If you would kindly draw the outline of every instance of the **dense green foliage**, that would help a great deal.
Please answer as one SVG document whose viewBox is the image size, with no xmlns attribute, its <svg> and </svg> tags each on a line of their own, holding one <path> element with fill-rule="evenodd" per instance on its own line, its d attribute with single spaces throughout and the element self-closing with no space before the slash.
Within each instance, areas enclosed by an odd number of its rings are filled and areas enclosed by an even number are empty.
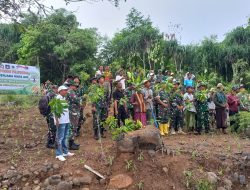
<svg viewBox="0 0 250 190">
<path fill-rule="evenodd" d="M 160 31 L 155 27 L 153 25 L 149 18 L 142 15 L 136 10 L 133 8 L 127 18 L 127 27 L 115 34 L 114 38 L 107 42 L 101 54 L 101 57 L 106 64 L 117 65 L 121 65 L 124 67 L 133 66 L 137 67 L 139 66 L 148 69 L 170 69 L 183 76 L 186 71 L 190 71 L 199 74 L 198 79 L 203 80 L 212 80 L 216 83 L 216 79 L 220 79 L 218 75 L 227 82 L 232 81 L 239 82 L 239 78 L 243 77 L 243 82 L 247 82 L 247 76 L 249 76 L 250 48 L 249 44 L 250 38 L 250 26 L 245 27 L 239 27 L 227 34 L 223 42 L 218 42 L 215 36 L 211 36 L 210 38 L 205 38 L 200 44 L 194 45 L 181 45 L 178 41 L 173 38 L 169 39 L 164 39 Z M 233 75 L 235 78 L 233 81 Z"/>
<path fill-rule="evenodd" d="M 97 30 L 92 28 L 82 29 L 76 19 L 75 15 L 63 9 L 59 9 L 45 17 L 39 17 L 32 14 L 24 15 L 19 24 L 0 24 L 0 61 L 5 62 L 16 62 L 21 64 L 34 65 L 39 65 L 41 69 L 41 81 L 43 82 L 49 79 L 56 83 L 61 83 L 68 73 L 81 75 L 85 80 L 91 76 L 98 65 L 110 65 L 113 72 L 122 67 L 126 68 L 130 67 L 141 68 L 144 76 L 145 70 L 154 69 L 166 69 L 177 73 L 177 78 L 183 76 L 185 72 L 190 71 L 196 74 L 197 79 L 207 82 L 212 86 L 221 81 L 237 83 L 241 82 L 249 86 L 250 76 L 249 66 L 250 60 L 250 21 L 247 27 L 238 27 L 226 34 L 225 38 L 222 42 L 218 42 L 215 35 L 204 39 L 200 44 L 192 45 L 182 45 L 173 37 L 169 38 L 165 38 L 161 31 L 155 27 L 149 17 L 145 17 L 135 9 L 131 10 L 126 19 L 126 27 L 116 33 L 112 39 L 102 38 L 98 35 Z"/>
<path fill-rule="evenodd" d="M 68 104 L 66 100 L 62 100 L 55 98 L 53 98 L 49 103 L 50 108 L 51 106 L 51 113 L 52 113 L 58 118 L 60 118 L 64 111 L 64 110 L 68 108 Z"/>
<path fill-rule="evenodd" d="M 125 133 L 133 131 L 138 130 L 143 127 L 142 123 L 140 121 L 136 121 L 136 122 L 130 119 L 126 119 L 125 122 L 125 123 L 122 127 L 118 127 L 117 120 L 115 117 L 111 116 L 109 116 L 104 123 L 103 123 L 105 127 L 109 130 L 112 136 L 112 139 L 115 140 L 119 139 L 120 135 L 124 134 Z"/>
</svg>

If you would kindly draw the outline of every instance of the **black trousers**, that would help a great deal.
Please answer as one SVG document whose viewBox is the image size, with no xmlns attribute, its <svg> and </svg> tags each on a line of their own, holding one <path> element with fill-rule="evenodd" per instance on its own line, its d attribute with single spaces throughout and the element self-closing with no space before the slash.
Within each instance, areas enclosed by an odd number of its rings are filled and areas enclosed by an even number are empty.
<svg viewBox="0 0 250 190">
<path fill-rule="evenodd" d="M 125 121 L 128 117 L 127 113 L 124 107 L 119 107 L 118 110 L 118 115 L 115 115 L 115 117 L 118 121 L 117 120 L 118 123 L 119 128 L 121 125 L 121 121 L 124 125 L 125 123 Z"/>
<path fill-rule="evenodd" d="M 50 114 L 46 116 L 46 119 L 48 127 L 47 143 L 48 144 L 52 145 L 55 144 L 56 132 L 57 131 L 56 126 L 54 122 L 54 119 L 52 114 Z"/>
</svg>

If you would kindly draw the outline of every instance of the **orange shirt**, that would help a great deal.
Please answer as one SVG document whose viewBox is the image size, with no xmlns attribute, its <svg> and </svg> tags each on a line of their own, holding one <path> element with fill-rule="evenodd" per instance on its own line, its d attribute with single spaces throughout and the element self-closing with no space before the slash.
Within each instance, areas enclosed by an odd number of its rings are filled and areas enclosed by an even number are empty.
<svg viewBox="0 0 250 190">
<path fill-rule="evenodd" d="M 104 73 L 105 81 L 109 81 L 112 77 L 112 73 L 109 71 L 104 71 Z"/>
</svg>

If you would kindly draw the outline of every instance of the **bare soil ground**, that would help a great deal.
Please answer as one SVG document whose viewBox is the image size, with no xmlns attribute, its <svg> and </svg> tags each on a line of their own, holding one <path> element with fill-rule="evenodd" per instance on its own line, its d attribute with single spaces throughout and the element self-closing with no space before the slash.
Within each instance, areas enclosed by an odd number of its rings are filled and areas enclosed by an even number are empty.
<svg viewBox="0 0 250 190">
<path fill-rule="evenodd" d="M 101 190 L 108 189 L 109 179 L 118 174 L 125 174 L 129 176 L 133 179 L 133 184 L 126 188 L 127 190 L 142 189 L 148 190 L 193 189 L 202 179 L 206 179 L 207 172 L 214 172 L 218 177 L 215 189 L 219 187 L 226 189 L 225 179 L 230 180 L 233 184 L 230 189 L 250 189 L 250 141 L 233 134 L 224 135 L 222 134 L 213 134 L 197 136 L 193 135 L 177 135 L 164 137 L 164 143 L 167 150 L 166 153 L 161 151 L 151 152 L 144 150 L 136 154 L 116 154 L 116 145 L 107 131 L 107 138 L 102 140 L 105 159 L 101 153 L 100 142 L 93 139 L 92 124 L 92 118 L 88 117 L 82 128 L 81 136 L 76 139 L 81 145 L 80 150 L 74 152 L 76 155 L 63 163 L 56 160 L 54 150 L 45 148 L 47 133 L 47 127 L 45 119 L 40 114 L 36 107 L 26 109 L 1 106 L 0 111 L 0 186 L 3 189 L 53 189 L 52 186 L 45 188 L 46 179 L 51 176 L 56 174 L 60 174 L 69 181 L 73 181 L 78 177 L 91 176 L 92 181 L 88 184 L 78 185 L 74 185 L 72 189 L 79 189 L 88 188 L 91 190 Z M 83 164 L 86 164 L 104 175 L 107 179 L 102 181 L 85 169 Z M 15 180 L 11 182 L 11 176 L 6 176 L 11 171 L 17 172 Z M 86 116 L 91 116 L 89 108 L 85 112 Z M 128 168 L 128 161 L 133 164 Z M 29 175 L 24 173 L 29 170 Z"/>
</svg>

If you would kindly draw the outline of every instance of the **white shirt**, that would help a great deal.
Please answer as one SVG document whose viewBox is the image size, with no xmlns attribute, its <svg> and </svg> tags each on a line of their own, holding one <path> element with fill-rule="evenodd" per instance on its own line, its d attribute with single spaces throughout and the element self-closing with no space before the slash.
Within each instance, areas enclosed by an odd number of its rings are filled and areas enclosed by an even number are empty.
<svg viewBox="0 0 250 190">
<path fill-rule="evenodd" d="M 144 96 L 144 99 L 146 103 L 146 108 L 147 110 L 152 109 L 153 109 L 153 91 L 150 89 L 144 88 L 143 87 L 142 92 Z M 148 97 L 151 96 L 151 98 Z"/>
<path fill-rule="evenodd" d="M 120 80 L 122 77 L 123 79 L 123 76 L 117 75 L 115 80 L 120 82 L 122 84 L 122 88 L 124 91 L 126 87 L 125 86 L 125 79 Z"/>
<path fill-rule="evenodd" d="M 209 110 L 215 110 L 216 107 L 214 101 L 212 100 L 209 102 L 208 103 Z M 210 93 L 209 95 L 209 99 L 211 97 Z"/>
<path fill-rule="evenodd" d="M 67 108 L 65 109 L 64 110 L 64 111 L 60 118 L 58 118 L 59 124 L 61 124 L 70 123 L 69 114 L 69 109 Z M 59 94 L 55 97 L 57 98 L 55 99 L 66 100 L 65 97 L 64 97 Z M 54 120 L 56 124 L 56 122 L 55 117 L 54 115 Z"/>
<path fill-rule="evenodd" d="M 190 106 L 187 107 L 186 102 L 185 104 L 185 108 L 183 109 L 187 109 L 187 110 L 192 112 L 196 112 L 196 109 L 194 105 L 194 102 L 190 102 L 189 106 L 190 104 Z M 183 99 L 184 97 L 184 101 L 189 100 L 191 101 L 195 99 L 194 98 L 193 94 L 185 93 Z"/>
<path fill-rule="evenodd" d="M 98 75 L 102 75 L 103 73 L 103 71 L 97 70 L 95 76 L 96 78 Z"/>
</svg>

